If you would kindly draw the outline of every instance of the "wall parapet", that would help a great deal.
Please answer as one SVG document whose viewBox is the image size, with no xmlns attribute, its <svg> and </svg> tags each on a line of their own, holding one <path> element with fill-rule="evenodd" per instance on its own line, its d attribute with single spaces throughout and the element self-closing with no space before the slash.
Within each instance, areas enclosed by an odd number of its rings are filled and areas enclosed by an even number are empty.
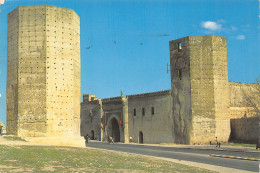
<svg viewBox="0 0 260 173">
<path fill-rule="evenodd" d="M 171 90 L 162 90 L 164 91 L 153 92 L 140 94 L 130 95 L 125 96 L 129 99 L 141 98 L 148 97 L 160 96 L 169 95 L 171 94 Z"/>
</svg>

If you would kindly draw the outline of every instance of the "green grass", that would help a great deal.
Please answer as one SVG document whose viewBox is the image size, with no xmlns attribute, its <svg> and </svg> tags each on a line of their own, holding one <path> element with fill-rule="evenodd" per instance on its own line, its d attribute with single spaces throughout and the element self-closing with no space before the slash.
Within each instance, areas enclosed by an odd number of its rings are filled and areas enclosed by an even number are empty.
<svg viewBox="0 0 260 173">
<path fill-rule="evenodd" d="M 233 142 L 235 143 L 232 142 L 228 142 L 230 143 L 221 143 L 221 146 L 231 146 L 246 147 L 251 147 L 255 148 L 256 146 L 256 144 L 251 144 L 239 143 Z M 212 141 L 211 146 L 215 146 L 214 145 L 216 146 L 216 144 L 214 141 L 213 143 Z"/>
<path fill-rule="evenodd" d="M 64 147 L 48 146 L 14 146 L 0 145 L 0 172 L 25 172 L 29 171 L 36 172 L 106 172 L 211 172 L 207 170 L 184 165 L 152 158 L 127 154 L 108 151 L 98 150 L 83 148 Z"/>
<path fill-rule="evenodd" d="M 249 147 L 254 147 L 255 149 L 256 145 L 257 144 L 251 144 L 237 143 L 225 143 L 222 145 L 227 146 L 236 146 Z"/>
<path fill-rule="evenodd" d="M 3 136 L 3 138 L 7 139 L 5 140 L 16 141 L 27 141 L 19 137 L 13 136 Z"/>
</svg>

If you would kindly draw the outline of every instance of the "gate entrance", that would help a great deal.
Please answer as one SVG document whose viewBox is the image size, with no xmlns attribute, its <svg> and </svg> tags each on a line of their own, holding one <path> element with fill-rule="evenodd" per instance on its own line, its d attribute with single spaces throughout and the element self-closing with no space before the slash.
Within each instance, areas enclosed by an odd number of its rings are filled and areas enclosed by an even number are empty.
<svg viewBox="0 0 260 173">
<path fill-rule="evenodd" d="M 93 140 L 94 140 L 94 131 L 92 129 L 90 139 Z"/>
<path fill-rule="evenodd" d="M 143 134 L 141 130 L 139 133 L 139 143 L 142 144 L 143 142 Z"/>
<path fill-rule="evenodd" d="M 114 117 L 111 121 L 112 129 L 112 135 L 115 143 L 116 142 L 120 142 L 120 134 L 119 125 L 116 119 Z"/>
</svg>

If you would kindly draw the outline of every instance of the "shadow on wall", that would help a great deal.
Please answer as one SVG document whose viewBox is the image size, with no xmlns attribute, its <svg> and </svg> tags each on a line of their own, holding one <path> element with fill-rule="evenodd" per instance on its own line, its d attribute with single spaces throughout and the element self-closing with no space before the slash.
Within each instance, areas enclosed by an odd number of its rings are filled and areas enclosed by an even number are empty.
<svg viewBox="0 0 260 173">
<path fill-rule="evenodd" d="M 231 133 L 229 138 L 229 142 L 243 143 L 254 144 L 258 144 L 260 143 L 259 132 L 259 128 L 260 116 L 256 116 L 258 117 L 243 118 L 231 119 L 230 121 L 231 129 Z"/>
</svg>

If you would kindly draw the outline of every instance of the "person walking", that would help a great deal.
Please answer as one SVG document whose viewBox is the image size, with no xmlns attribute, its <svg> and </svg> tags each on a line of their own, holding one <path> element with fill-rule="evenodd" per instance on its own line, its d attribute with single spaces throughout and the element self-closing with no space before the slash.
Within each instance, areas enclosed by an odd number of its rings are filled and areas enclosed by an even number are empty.
<svg viewBox="0 0 260 173">
<path fill-rule="evenodd" d="M 114 142 L 113 136 L 110 136 L 110 139 L 111 143 L 115 143 Z"/>
<path fill-rule="evenodd" d="M 220 147 L 221 143 L 217 138 L 216 136 L 216 144 L 217 142 L 216 147 Z"/>
<path fill-rule="evenodd" d="M 88 133 L 85 137 L 84 135 L 85 141 L 85 145 L 87 146 L 89 135 L 88 137 Z"/>
</svg>

